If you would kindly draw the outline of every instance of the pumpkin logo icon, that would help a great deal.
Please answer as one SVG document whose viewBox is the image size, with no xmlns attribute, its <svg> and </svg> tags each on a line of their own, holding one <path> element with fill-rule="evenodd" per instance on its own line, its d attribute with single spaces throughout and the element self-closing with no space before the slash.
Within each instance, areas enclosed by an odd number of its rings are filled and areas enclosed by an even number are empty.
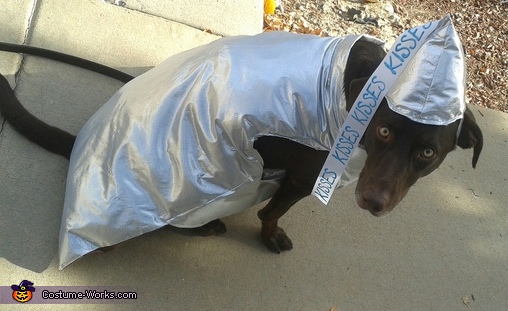
<svg viewBox="0 0 508 311">
<path fill-rule="evenodd" d="M 23 280 L 19 285 L 12 285 L 11 288 L 13 290 L 13 294 L 12 295 L 13 299 L 21 303 L 24 303 L 30 301 L 33 296 L 32 292 L 36 290 L 35 289 L 32 285 L 34 284 L 33 283 L 27 280 Z"/>
</svg>

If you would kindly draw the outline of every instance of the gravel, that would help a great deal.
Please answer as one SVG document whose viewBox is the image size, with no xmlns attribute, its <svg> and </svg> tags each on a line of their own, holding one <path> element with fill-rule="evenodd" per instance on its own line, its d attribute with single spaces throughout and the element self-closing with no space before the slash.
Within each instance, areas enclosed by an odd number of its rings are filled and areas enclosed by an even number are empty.
<svg viewBox="0 0 508 311">
<path fill-rule="evenodd" d="M 469 103 L 501 111 L 508 112 L 508 24 L 508 0 L 402 0 L 396 1 L 378 0 L 350 0 L 279 0 L 283 11 L 277 9 L 275 15 L 265 15 L 265 30 L 280 30 L 324 36 L 343 36 L 349 34 L 369 34 L 385 40 L 388 48 L 404 30 L 440 18 L 449 13 L 465 48 L 468 77 L 466 97 Z"/>
</svg>

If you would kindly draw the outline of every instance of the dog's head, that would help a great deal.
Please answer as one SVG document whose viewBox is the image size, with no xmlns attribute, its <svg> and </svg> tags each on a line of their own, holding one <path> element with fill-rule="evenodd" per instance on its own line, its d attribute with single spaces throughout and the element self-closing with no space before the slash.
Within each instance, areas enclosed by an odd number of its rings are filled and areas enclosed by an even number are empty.
<svg viewBox="0 0 508 311">
<path fill-rule="evenodd" d="M 365 165 L 359 177 L 356 189 L 356 201 L 360 207 L 369 211 L 376 216 L 381 216 L 391 211 L 404 197 L 410 188 L 419 178 L 427 175 L 439 167 L 449 152 L 455 149 L 456 144 L 462 148 L 474 148 L 472 163 L 474 169 L 483 146 L 483 136 L 470 109 L 466 110 L 459 137 L 457 136 L 460 120 L 445 126 L 428 125 L 415 122 L 406 117 L 392 111 L 384 99 L 368 126 L 360 143 L 364 145 L 368 155 Z M 362 78 L 351 81 L 347 103 L 348 110 L 353 104 L 368 78 Z"/>
</svg>

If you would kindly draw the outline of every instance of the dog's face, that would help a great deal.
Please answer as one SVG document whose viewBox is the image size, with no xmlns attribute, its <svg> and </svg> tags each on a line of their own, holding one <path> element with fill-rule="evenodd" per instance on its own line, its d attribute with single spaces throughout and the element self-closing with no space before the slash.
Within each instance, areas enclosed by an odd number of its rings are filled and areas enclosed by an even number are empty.
<svg viewBox="0 0 508 311">
<path fill-rule="evenodd" d="M 377 217 L 388 213 L 404 198 L 410 188 L 419 178 L 427 175 L 439 167 L 449 152 L 455 149 L 456 145 L 464 149 L 469 148 L 474 148 L 472 163 L 474 169 L 483 146 L 483 137 L 472 113 L 469 109 L 465 111 L 461 130 L 457 138 L 457 133 L 460 120 L 445 126 L 428 125 L 415 122 L 406 117 L 392 111 L 385 100 L 383 100 L 368 126 L 361 142 L 364 146 L 368 155 L 365 165 L 358 179 L 356 190 L 356 202 L 362 208 L 367 210 Z M 347 100 L 347 109 L 349 111 L 368 78 L 352 80 L 349 90 L 351 95 Z"/>
<path fill-rule="evenodd" d="M 363 142 L 368 155 L 365 165 L 359 177 L 356 189 L 356 201 L 360 207 L 369 211 L 376 216 L 384 215 L 393 209 L 404 197 L 410 188 L 419 178 L 427 175 L 439 167 L 448 153 L 455 148 L 459 121 L 446 126 L 439 126 L 427 125 L 415 122 L 391 110 L 384 100 L 364 133 Z"/>
</svg>

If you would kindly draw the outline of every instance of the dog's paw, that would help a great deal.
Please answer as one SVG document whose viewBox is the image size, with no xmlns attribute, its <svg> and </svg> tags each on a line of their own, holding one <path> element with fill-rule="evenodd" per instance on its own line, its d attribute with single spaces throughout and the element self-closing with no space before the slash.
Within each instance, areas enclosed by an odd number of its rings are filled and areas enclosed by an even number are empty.
<svg viewBox="0 0 508 311">
<path fill-rule="evenodd" d="M 220 219 L 216 219 L 200 227 L 195 228 L 191 229 L 198 234 L 204 236 L 217 235 L 225 233 L 227 230 L 226 226 Z"/>
<path fill-rule="evenodd" d="M 284 231 L 283 229 L 277 226 L 277 227 L 269 232 L 265 230 L 262 231 L 262 238 L 264 243 L 269 250 L 276 253 L 280 254 L 281 251 L 287 251 L 293 249 L 293 244 L 291 240 Z"/>
</svg>

